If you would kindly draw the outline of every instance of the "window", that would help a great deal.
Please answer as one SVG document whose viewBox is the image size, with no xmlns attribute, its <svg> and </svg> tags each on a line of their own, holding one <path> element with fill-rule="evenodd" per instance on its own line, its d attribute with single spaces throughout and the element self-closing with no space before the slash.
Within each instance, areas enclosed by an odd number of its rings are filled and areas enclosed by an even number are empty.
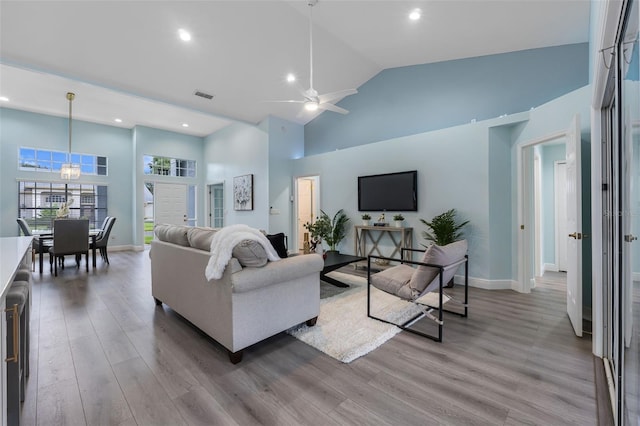
<svg viewBox="0 0 640 426">
<path fill-rule="evenodd" d="M 70 212 L 69 217 L 74 218 L 89 218 L 91 228 L 98 228 L 107 215 L 107 186 L 83 184 L 72 184 L 31 181 L 32 182 L 22 181 L 18 183 L 18 204 L 19 208 L 18 215 L 26 220 L 32 230 L 47 231 L 52 229 L 57 210 L 68 198 L 70 204 L 69 208 Z"/>
<path fill-rule="evenodd" d="M 19 169 L 24 171 L 59 172 L 62 165 L 67 162 L 68 152 L 46 150 L 26 147 L 21 147 L 19 151 Z M 82 174 L 107 176 L 107 158 L 105 157 L 88 154 L 71 153 L 71 163 L 80 164 Z"/>
<path fill-rule="evenodd" d="M 163 157 L 145 155 L 143 156 L 144 166 L 144 173 L 148 175 L 155 175 L 179 177 L 195 177 L 196 173 L 196 161 L 192 160 L 186 160 Z"/>
</svg>

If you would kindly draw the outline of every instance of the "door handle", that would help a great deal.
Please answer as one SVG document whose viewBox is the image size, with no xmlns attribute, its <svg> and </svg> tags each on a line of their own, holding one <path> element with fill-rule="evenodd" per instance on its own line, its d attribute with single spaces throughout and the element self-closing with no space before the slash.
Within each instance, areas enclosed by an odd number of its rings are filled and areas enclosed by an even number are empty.
<svg viewBox="0 0 640 426">
<path fill-rule="evenodd" d="M 568 235 L 570 237 L 578 240 L 582 239 L 582 234 L 578 232 L 575 232 Z"/>
<path fill-rule="evenodd" d="M 631 234 L 627 235 L 625 235 L 624 238 L 625 242 L 632 242 L 638 239 L 638 237 Z"/>
</svg>

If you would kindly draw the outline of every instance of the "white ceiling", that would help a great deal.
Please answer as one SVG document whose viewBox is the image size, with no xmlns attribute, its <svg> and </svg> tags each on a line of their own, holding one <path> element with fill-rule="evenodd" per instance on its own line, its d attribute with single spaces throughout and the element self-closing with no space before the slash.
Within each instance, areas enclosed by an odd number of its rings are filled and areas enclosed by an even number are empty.
<svg viewBox="0 0 640 426">
<path fill-rule="evenodd" d="M 297 74 L 304 89 L 309 85 L 308 0 L 286 1 L 152 1 L 0 1 L 0 95 L 11 99 L 2 106 L 61 116 L 68 115 L 67 91 L 75 91 L 74 118 L 129 128 L 139 124 L 201 136 L 208 135 L 235 120 L 257 123 L 271 114 L 303 125 L 315 116 L 311 113 L 301 114 L 301 105 L 265 101 L 302 98 L 284 78 L 289 71 Z M 321 93 L 359 87 L 382 69 L 588 41 L 589 25 L 589 0 L 441 0 L 419 1 L 321 0 L 313 9 L 314 31 L 314 87 Z M 187 44 L 178 39 L 177 29 L 188 29 L 194 37 Z M 406 15 L 418 6 L 423 12 L 423 19 L 414 23 Z M 215 95 L 211 101 L 193 95 L 198 90 Z M 113 121 L 117 116 L 124 121 L 119 124 Z"/>
</svg>

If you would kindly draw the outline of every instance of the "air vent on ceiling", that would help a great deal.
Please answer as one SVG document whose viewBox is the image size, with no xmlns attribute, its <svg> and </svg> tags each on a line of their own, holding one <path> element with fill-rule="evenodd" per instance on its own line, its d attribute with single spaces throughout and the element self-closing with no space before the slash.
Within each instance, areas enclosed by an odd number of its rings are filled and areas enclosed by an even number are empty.
<svg viewBox="0 0 640 426">
<path fill-rule="evenodd" d="M 197 96 L 210 100 L 215 96 L 199 91 L 196 91 L 194 94 Z"/>
</svg>

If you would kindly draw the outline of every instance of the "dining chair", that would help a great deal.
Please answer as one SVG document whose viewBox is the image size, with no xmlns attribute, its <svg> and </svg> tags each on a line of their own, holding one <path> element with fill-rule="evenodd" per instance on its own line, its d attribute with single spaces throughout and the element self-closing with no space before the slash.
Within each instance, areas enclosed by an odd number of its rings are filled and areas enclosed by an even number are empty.
<svg viewBox="0 0 640 426">
<path fill-rule="evenodd" d="M 57 259 L 66 255 L 76 255 L 76 263 L 79 268 L 80 264 L 81 255 L 84 254 L 86 258 L 86 270 L 89 271 L 89 262 L 88 258 L 89 248 L 89 223 L 88 219 L 59 219 L 54 221 L 53 240 L 53 245 L 49 250 L 51 258 L 50 262 L 54 265 L 55 276 L 57 276 L 58 263 Z"/>
<path fill-rule="evenodd" d="M 107 217 L 107 221 L 101 233 L 96 237 L 95 246 L 96 249 L 99 249 L 102 258 L 108 265 L 109 263 L 108 254 L 107 249 L 110 233 L 115 223 L 116 219 L 115 217 Z M 90 248 L 94 248 L 92 243 Z"/>
<path fill-rule="evenodd" d="M 43 242 L 38 238 L 34 238 L 32 241 L 32 267 L 35 271 L 35 254 L 40 251 L 40 244 L 47 244 Z M 33 236 L 33 232 L 31 230 L 28 224 L 24 218 L 17 218 L 17 222 L 24 236 Z M 52 235 L 50 234 L 40 234 L 43 235 Z"/>
</svg>

